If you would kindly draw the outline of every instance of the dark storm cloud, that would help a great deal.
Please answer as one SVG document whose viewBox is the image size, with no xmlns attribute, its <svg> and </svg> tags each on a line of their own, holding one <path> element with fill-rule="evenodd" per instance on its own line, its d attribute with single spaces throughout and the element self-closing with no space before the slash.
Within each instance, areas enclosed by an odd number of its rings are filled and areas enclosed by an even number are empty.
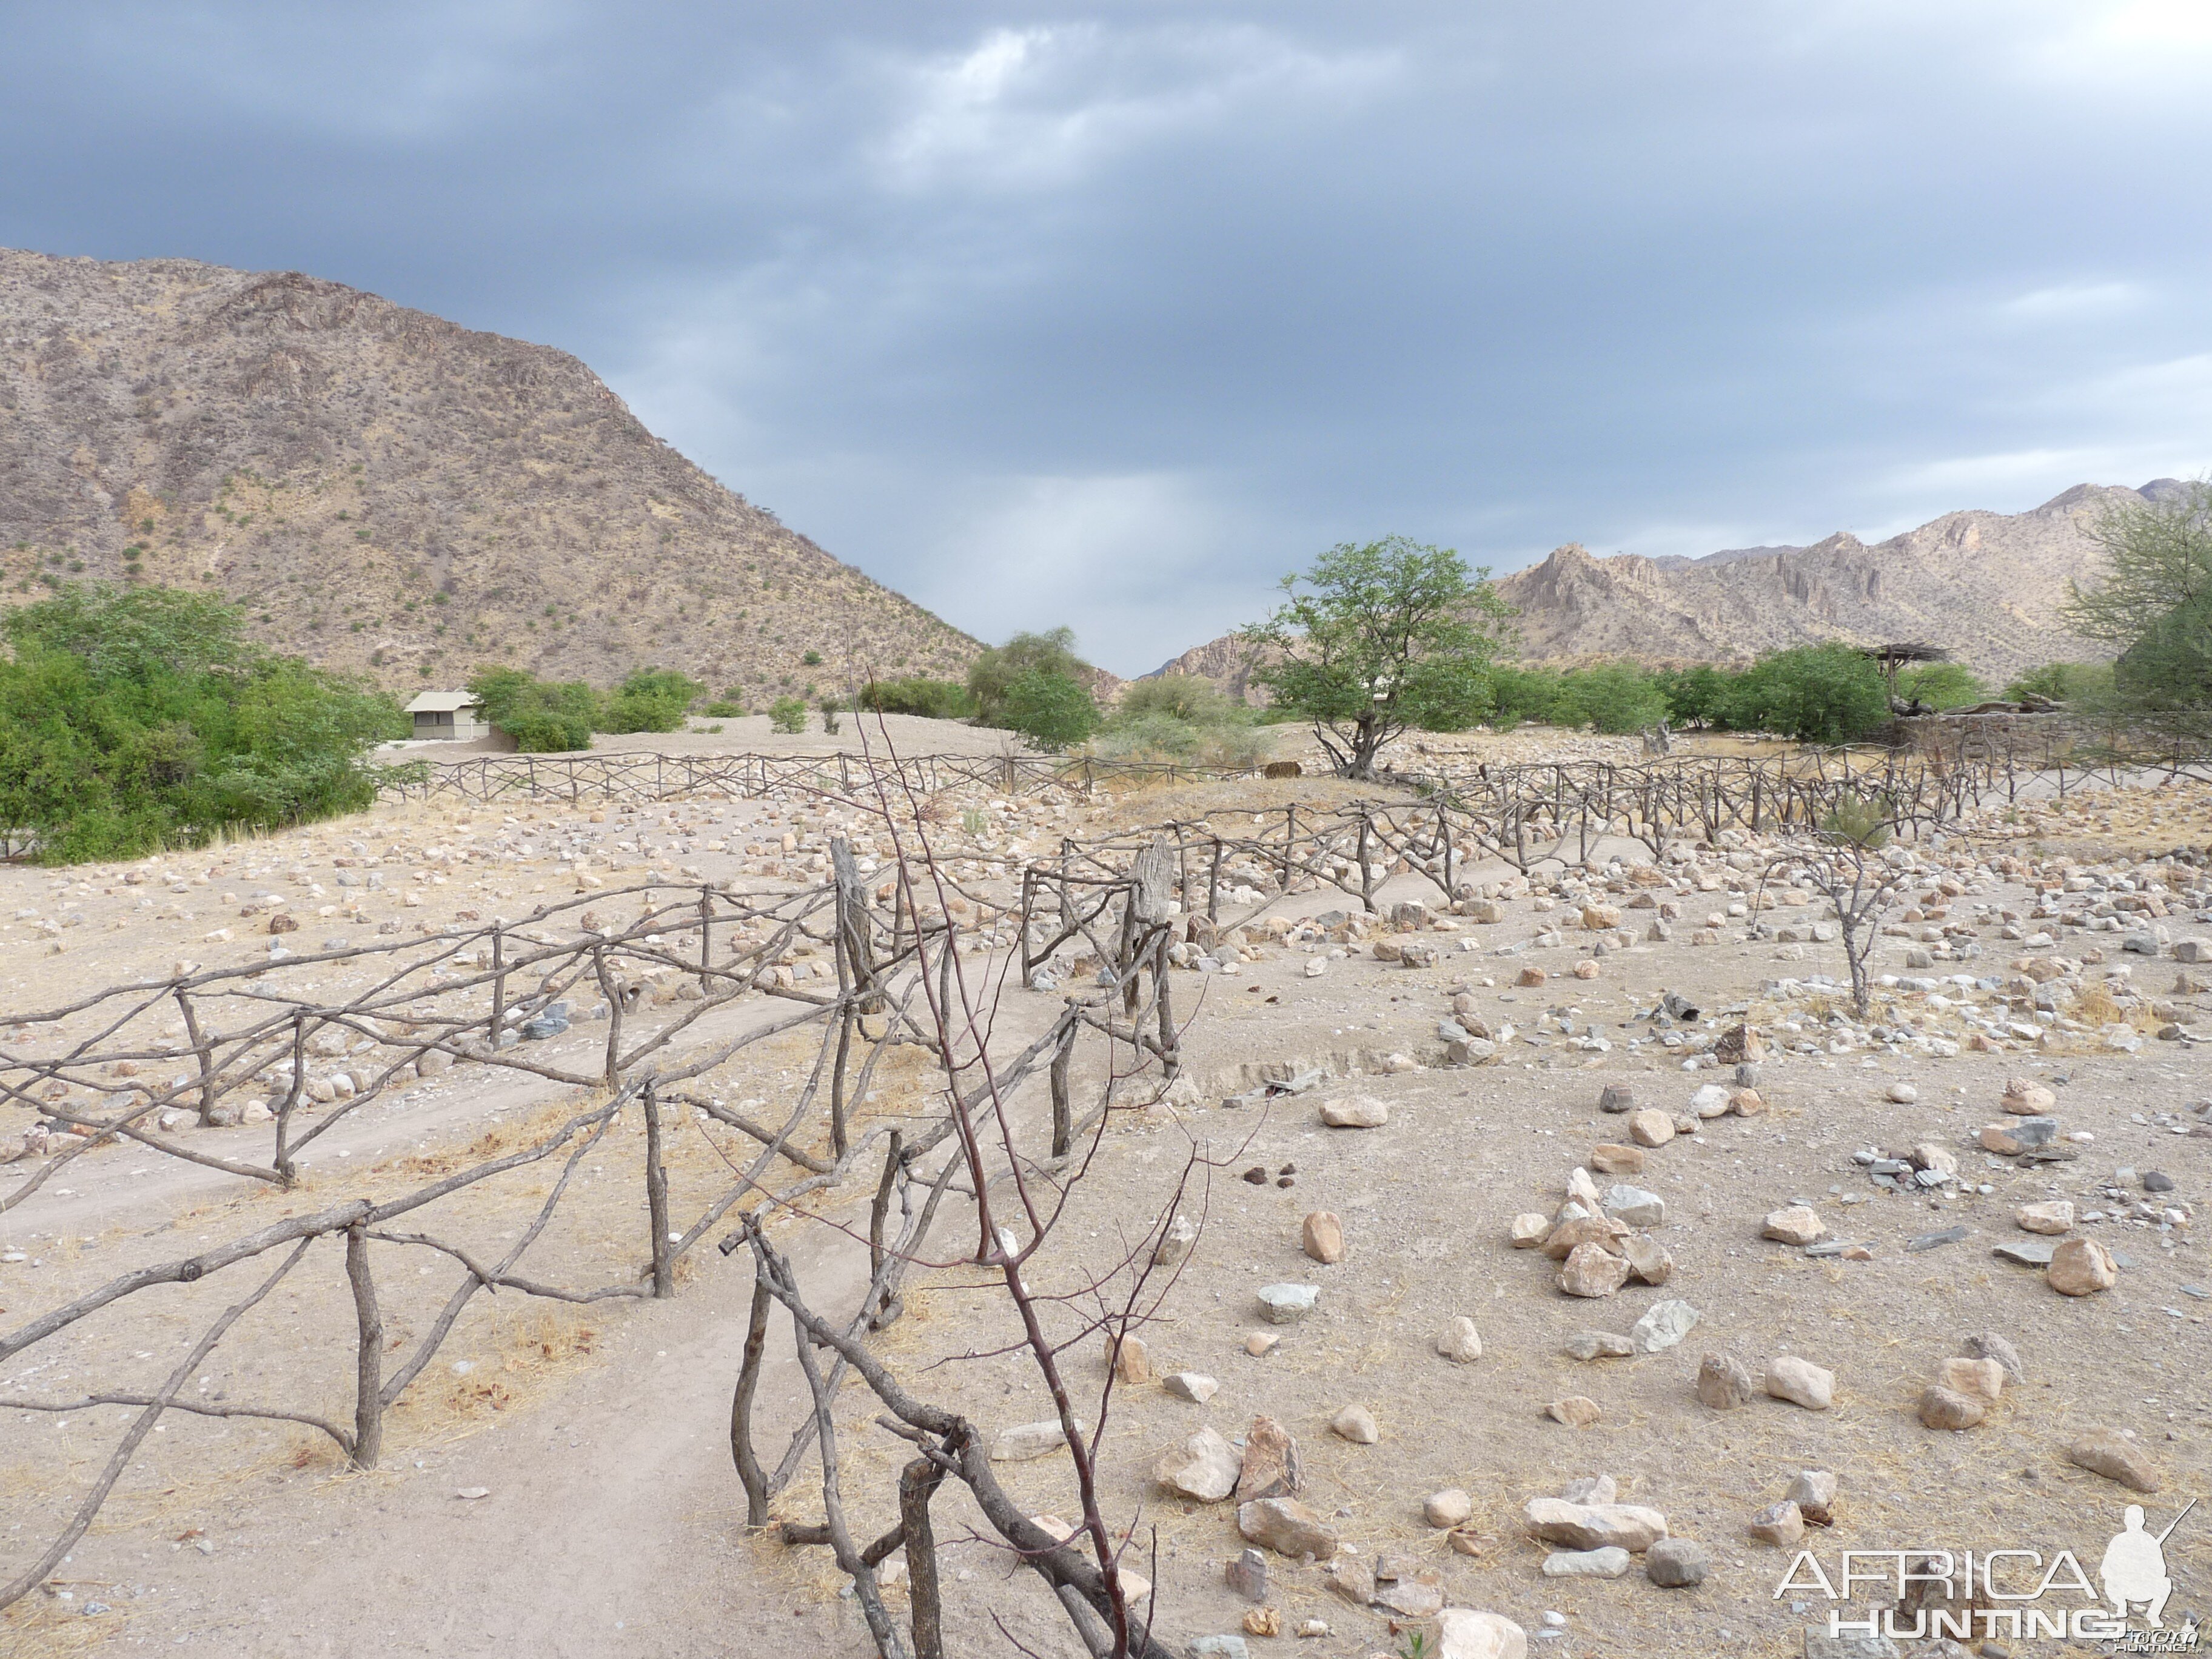
<svg viewBox="0 0 2212 1659">
<path fill-rule="evenodd" d="M 1272 579 L 1335 539 L 1401 531 L 1509 568 L 1565 540 L 1656 553 L 1893 529 L 1960 505 L 2020 509 L 2084 478 L 2134 482 L 2212 463 L 2211 229 L 2191 207 L 2209 136 L 2212 24 L 2197 4 L 1980 3 L 1415 5 L 259 6 L 16 8 L 0 69 L 0 240 L 53 252 L 306 269 L 582 356 L 678 447 L 829 547 L 981 635 L 1072 621 L 1100 659 L 1130 672 L 1256 614 Z"/>
</svg>

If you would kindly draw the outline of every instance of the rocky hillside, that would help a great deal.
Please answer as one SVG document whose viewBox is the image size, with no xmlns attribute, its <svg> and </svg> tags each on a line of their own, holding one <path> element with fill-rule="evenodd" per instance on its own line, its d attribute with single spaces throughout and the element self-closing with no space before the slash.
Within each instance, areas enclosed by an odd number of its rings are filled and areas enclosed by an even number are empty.
<svg viewBox="0 0 2212 1659">
<path fill-rule="evenodd" d="M 641 665 L 674 665 L 757 704 L 779 690 L 840 686 L 848 668 L 957 676 L 978 647 L 969 637 L 836 559 L 720 484 L 653 435 L 585 365 L 559 350 L 468 330 L 349 288 L 294 273 L 258 275 L 180 260 L 105 263 L 0 250 L 0 592 L 18 605 L 74 576 L 215 588 L 247 605 L 262 639 L 333 666 L 368 671 L 398 690 L 455 684 L 485 661 L 606 684 Z"/>
<path fill-rule="evenodd" d="M 2024 514 L 1959 511 L 1871 546 L 1843 532 L 1810 546 L 1775 545 L 1723 550 L 1701 558 L 1595 557 L 1578 544 L 1560 546 L 1539 564 L 1498 580 L 1498 592 L 1516 611 L 1523 659 L 1561 662 L 1625 657 L 1649 662 L 1746 661 L 1763 652 L 1834 639 L 1854 644 L 1922 641 L 1945 647 L 1996 685 L 2041 662 L 2100 659 L 2110 651 L 2068 632 L 2057 615 L 2072 580 L 2094 581 L 2102 556 L 2087 529 L 2111 504 L 2169 498 L 2184 486 L 2162 478 L 2140 489 L 2081 484 Z M 1199 674 L 1243 696 L 1247 676 L 1241 648 L 1231 635 L 1190 649 L 1155 672 Z"/>
<path fill-rule="evenodd" d="M 2087 528 L 2110 503 L 2160 497 L 2180 486 L 2160 479 L 2137 491 L 2123 487 L 2078 485 L 2027 513 L 1957 512 L 1871 546 L 1843 532 L 1810 546 L 1728 550 L 1696 561 L 1593 556 L 1577 544 L 1560 547 L 1538 565 L 1499 580 L 1499 592 L 1518 610 L 1525 655 L 1550 660 L 1615 656 L 1681 660 L 1744 659 L 1766 650 L 1832 639 L 1858 644 L 1920 640 L 1939 645 L 1995 682 L 2050 659 L 2090 659 L 2109 653 L 2068 632 L 2057 615 L 2073 580 L 2094 580 L 2101 555 Z"/>
</svg>

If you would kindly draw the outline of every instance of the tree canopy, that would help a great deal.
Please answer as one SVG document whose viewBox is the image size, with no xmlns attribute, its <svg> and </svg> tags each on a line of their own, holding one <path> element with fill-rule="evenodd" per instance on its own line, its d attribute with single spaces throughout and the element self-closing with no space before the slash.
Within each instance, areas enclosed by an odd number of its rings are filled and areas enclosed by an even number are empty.
<svg viewBox="0 0 2212 1659">
<path fill-rule="evenodd" d="M 374 800 L 381 774 L 367 758 L 377 743 L 406 735 L 408 723 L 394 699 L 364 683 L 247 643 L 240 610 L 213 597 L 161 586 L 66 586 L 54 598 L 17 610 L 4 623 L 9 656 L 0 663 L 0 825 L 34 837 L 38 856 L 48 862 L 125 858 L 204 841 L 226 830 L 270 830 L 366 807 Z"/>
<path fill-rule="evenodd" d="M 1310 570 L 1283 578 L 1285 601 L 1264 621 L 1241 631 L 1257 662 L 1251 678 L 1269 689 L 1277 705 L 1307 720 L 1342 775 L 1358 779 L 1373 779 L 1376 756 L 1384 744 L 1408 729 L 1460 730 L 1482 718 L 1492 704 L 1488 667 L 1503 644 L 1510 609 L 1495 594 L 1486 569 L 1471 572 L 1456 552 L 1392 537 L 1364 544 L 1342 544 L 1320 556 Z"/>
<path fill-rule="evenodd" d="M 2212 708 L 2212 482 L 2199 480 L 2166 501 L 2119 503 L 2106 510 L 2090 531 L 2106 555 L 2102 579 L 2090 590 L 2075 584 L 2064 615 L 2075 632 L 2116 647 L 2115 687 L 2121 702 L 2148 711 Z"/>
</svg>

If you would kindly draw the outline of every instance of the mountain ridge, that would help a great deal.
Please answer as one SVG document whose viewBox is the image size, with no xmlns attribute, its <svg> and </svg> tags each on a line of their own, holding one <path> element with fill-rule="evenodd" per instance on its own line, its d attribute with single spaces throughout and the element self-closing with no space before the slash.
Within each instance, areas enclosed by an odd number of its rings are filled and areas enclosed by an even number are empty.
<svg viewBox="0 0 2212 1659">
<path fill-rule="evenodd" d="M 0 599 L 22 605 L 61 580 L 147 580 L 220 592 L 245 605 L 256 637 L 331 666 L 365 672 L 395 689 L 456 685 L 480 662 L 506 662 L 548 677 L 609 682 L 646 665 L 682 669 L 755 705 L 781 691 L 841 690 L 845 672 L 960 674 L 980 647 L 975 640 L 827 552 L 680 455 L 572 354 L 465 327 L 337 283 L 295 272 L 246 272 L 180 258 L 106 262 L 0 249 Z"/>
</svg>

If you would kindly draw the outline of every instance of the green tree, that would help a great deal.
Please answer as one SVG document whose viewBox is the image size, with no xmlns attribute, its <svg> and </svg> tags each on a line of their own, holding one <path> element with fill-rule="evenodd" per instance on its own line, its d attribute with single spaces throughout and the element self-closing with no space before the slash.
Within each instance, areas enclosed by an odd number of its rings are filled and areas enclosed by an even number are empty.
<svg viewBox="0 0 2212 1659">
<path fill-rule="evenodd" d="M 2196 707 L 2212 701 L 2212 482 L 2199 480 L 2170 501 L 2118 503 L 2100 515 L 2090 532 L 2106 555 L 2102 579 L 2093 590 L 2075 584 L 2063 613 L 2074 632 L 2114 647 L 2122 658 L 2115 680 L 2122 697 L 2148 707 Z"/>
<path fill-rule="evenodd" d="M 1037 672 L 1057 676 L 1082 689 L 1091 678 L 1090 667 L 1076 654 L 1073 630 L 1064 626 L 1041 633 L 1018 632 L 1000 647 L 987 648 L 969 667 L 967 684 L 981 725 L 1007 727 L 1004 706 L 1015 682 L 1024 674 Z"/>
<path fill-rule="evenodd" d="M 1986 700 L 1989 695 L 1984 683 L 1964 665 L 1953 662 L 1934 662 L 1907 668 L 1899 677 L 1899 695 L 1937 710 L 1966 707 Z"/>
<path fill-rule="evenodd" d="M 0 661 L 0 826 L 33 836 L 38 857 L 49 863 L 136 856 L 165 847 L 199 843 L 225 828 L 272 829 L 368 807 L 387 773 L 368 758 L 377 743 L 405 735 L 408 723 L 393 699 L 365 684 L 246 643 L 240 609 L 209 596 L 143 585 L 121 590 L 100 584 L 64 586 L 54 598 L 16 611 L 4 624 L 10 653 Z"/>
<path fill-rule="evenodd" d="M 1671 706 L 1663 687 L 1651 673 L 1634 663 L 1602 663 L 1571 672 L 1564 677 L 1565 725 L 1589 726 L 1602 733 L 1619 734 L 1646 731 L 1668 718 Z"/>
<path fill-rule="evenodd" d="M 665 732 L 682 729 L 689 708 L 706 693 L 706 686 L 678 671 L 648 668 L 633 672 L 615 691 L 602 700 L 597 729 L 611 733 Z"/>
<path fill-rule="evenodd" d="M 1697 664 L 1683 669 L 1658 671 L 1655 677 L 1668 701 L 1669 724 L 1681 727 L 1707 728 L 1724 723 L 1726 708 L 1736 676 L 1712 664 Z"/>
<path fill-rule="evenodd" d="M 1407 729 L 1460 730 L 1482 718 L 1491 707 L 1489 666 L 1501 645 L 1510 611 L 1495 593 L 1486 569 L 1472 573 L 1456 553 L 1394 537 L 1363 545 L 1341 544 L 1322 556 L 1309 572 L 1284 578 L 1285 601 L 1263 622 L 1243 630 L 1242 637 L 1258 662 L 1252 678 L 1270 689 L 1277 703 L 1306 719 L 1342 776 L 1372 781 L 1376 754 L 1384 744 Z"/>
<path fill-rule="evenodd" d="M 1874 660 L 1851 647 L 1833 643 L 1796 647 L 1764 656 L 1737 678 L 1726 703 L 1725 723 L 1737 729 L 1763 731 L 1803 742 L 1838 745 L 1867 738 L 1890 718 L 1887 685 Z"/>
<path fill-rule="evenodd" d="M 1006 685 L 999 701 L 999 719 L 992 723 L 1021 733 L 1042 748 L 1055 751 L 1085 741 L 1097 729 L 1100 719 L 1097 705 L 1089 691 L 1070 674 L 1041 665 L 1023 671 Z"/>
<path fill-rule="evenodd" d="M 807 714 L 806 705 L 796 697 L 787 695 L 777 698 L 769 704 L 768 712 L 771 730 L 776 732 L 789 735 L 799 734 L 805 731 Z"/>
<path fill-rule="evenodd" d="M 479 668 L 467 681 L 468 690 L 480 701 L 489 723 L 508 736 L 521 751 L 556 752 L 590 749 L 599 712 L 598 695 L 584 682 L 551 683 L 540 681 L 521 670 L 501 665 Z"/>
<path fill-rule="evenodd" d="M 947 720 L 968 719 L 976 713 L 976 704 L 966 688 L 958 683 L 918 677 L 892 680 L 868 680 L 856 699 L 860 708 L 881 713 L 900 714 Z"/>
<path fill-rule="evenodd" d="M 2040 698 L 2059 702 L 2075 702 L 2106 697 L 2114 686 L 2112 665 L 2100 663 L 2054 662 L 2034 668 L 2006 685 L 2002 695 L 2009 701 Z"/>
</svg>

